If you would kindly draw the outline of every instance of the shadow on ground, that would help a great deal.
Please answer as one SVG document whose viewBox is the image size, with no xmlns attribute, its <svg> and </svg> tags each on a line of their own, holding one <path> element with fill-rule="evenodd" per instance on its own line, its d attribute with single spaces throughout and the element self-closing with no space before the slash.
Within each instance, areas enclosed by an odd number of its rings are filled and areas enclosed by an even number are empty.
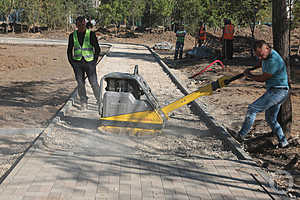
<svg viewBox="0 0 300 200">
<path fill-rule="evenodd" d="M 70 94 L 62 87 L 57 89 L 57 85 L 61 85 L 73 82 L 73 79 L 66 79 L 64 80 L 56 80 L 52 82 L 48 81 L 40 81 L 18 82 L 13 82 L 8 85 L 4 86 L 4 85 L 0 86 L 0 94 L 1 92 L 0 102 L 1 106 L 10 106 L 26 108 L 30 107 L 31 108 L 39 107 L 47 105 L 52 106 L 56 106 L 64 103 Z"/>
</svg>

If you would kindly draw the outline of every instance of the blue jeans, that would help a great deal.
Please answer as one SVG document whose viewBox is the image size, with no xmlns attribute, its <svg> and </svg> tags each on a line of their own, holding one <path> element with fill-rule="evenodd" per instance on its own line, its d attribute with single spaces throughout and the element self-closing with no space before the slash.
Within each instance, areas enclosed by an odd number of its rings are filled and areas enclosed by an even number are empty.
<svg viewBox="0 0 300 200">
<path fill-rule="evenodd" d="M 178 57 L 178 50 L 179 52 L 179 58 L 181 59 L 183 54 L 183 50 L 184 44 L 185 43 L 177 41 L 176 44 L 175 50 L 175 54 L 174 58 L 177 59 Z"/>
<path fill-rule="evenodd" d="M 271 127 L 273 133 L 277 133 L 276 134 L 278 138 L 279 142 L 286 140 L 285 136 L 281 127 L 277 120 L 277 118 L 280 108 L 281 105 L 284 101 L 288 95 L 288 91 L 289 90 L 285 89 L 272 88 L 267 90 L 264 94 L 253 103 L 248 106 L 248 109 L 245 120 L 239 133 L 241 136 L 245 136 L 249 131 L 255 120 L 256 116 L 257 113 L 265 111 L 265 119 L 270 127 Z"/>
</svg>

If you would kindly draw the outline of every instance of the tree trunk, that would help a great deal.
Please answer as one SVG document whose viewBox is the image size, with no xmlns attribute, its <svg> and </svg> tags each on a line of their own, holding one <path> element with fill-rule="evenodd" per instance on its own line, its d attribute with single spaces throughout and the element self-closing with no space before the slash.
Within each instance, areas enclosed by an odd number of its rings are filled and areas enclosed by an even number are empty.
<svg viewBox="0 0 300 200">
<path fill-rule="evenodd" d="M 273 42 L 274 48 L 282 57 L 285 61 L 286 62 L 287 70 L 289 81 L 289 86 L 290 84 L 290 70 L 289 59 L 288 52 L 289 54 L 288 34 L 289 30 L 287 14 L 287 2 L 284 0 L 272 0 L 272 22 L 273 38 Z M 287 138 L 289 138 L 291 133 L 292 119 L 292 112 L 291 95 L 291 91 L 286 101 L 281 105 L 281 107 L 280 111 L 278 115 L 278 121 L 280 124 Z"/>
<path fill-rule="evenodd" d="M 252 25 L 250 21 L 250 23 L 251 37 L 251 47 L 255 46 L 254 45 L 255 41 L 255 34 L 254 36 L 255 28 L 255 21 L 253 26 L 253 23 Z M 251 48 L 251 57 L 254 57 L 254 53 L 253 48 Z"/>
<path fill-rule="evenodd" d="M 9 19 L 8 14 L 6 17 L 5 15 L 6 21 L 6 26 L 5 33 L 8 33 L 9 25 Z"/>
</svg>

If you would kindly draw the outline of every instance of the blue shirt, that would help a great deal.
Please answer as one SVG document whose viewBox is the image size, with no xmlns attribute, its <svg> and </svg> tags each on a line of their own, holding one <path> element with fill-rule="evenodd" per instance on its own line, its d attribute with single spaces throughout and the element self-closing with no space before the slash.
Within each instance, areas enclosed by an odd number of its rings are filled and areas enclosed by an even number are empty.
<svg viewBox="0 0 300 200">
<path fill-rule="evenodd" d="M 270 54 L 268 58 L 266 60 L 262 60 L 262 71 L 266 73 L 272 74 L 272 77 L 266 81 L 266 88 L 269 89 L 272 87 L 288 87 L 288 79 L 285 62 L 284 61 L 281 57 L 276 51 L 272 49 Z"/>
</svg>

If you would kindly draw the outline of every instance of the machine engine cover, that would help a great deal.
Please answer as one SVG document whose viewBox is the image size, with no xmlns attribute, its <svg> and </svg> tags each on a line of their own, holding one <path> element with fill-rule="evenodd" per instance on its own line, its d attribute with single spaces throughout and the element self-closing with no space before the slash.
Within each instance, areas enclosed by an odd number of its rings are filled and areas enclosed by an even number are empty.
<svg viewBox="0 0 300 200">
<path fill-rule="evenodd" d="M 151 105 L 150 106 L 146 100 L 142 100 L 136 99 L 132 93 L 130 92 L 121 92 L 107 91 L 104 93 L 103 100 L 103 106 L 102 117 L 109 117 L 119 115 L 132 113 L 145 111 L 150 110 L 152 110 Z"/>
</svg>

